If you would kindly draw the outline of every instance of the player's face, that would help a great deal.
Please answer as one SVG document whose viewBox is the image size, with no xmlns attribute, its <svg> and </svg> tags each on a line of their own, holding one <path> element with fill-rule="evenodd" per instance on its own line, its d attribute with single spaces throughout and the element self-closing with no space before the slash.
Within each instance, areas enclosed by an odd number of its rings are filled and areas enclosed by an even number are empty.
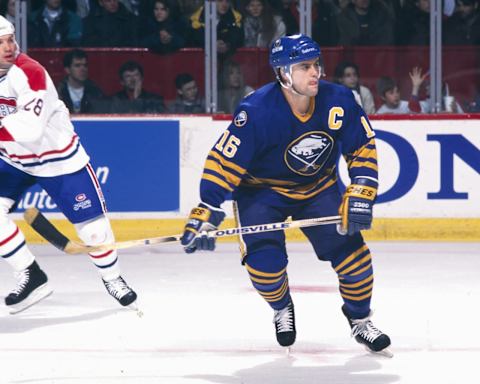
<svg viewBox="0 0 480 384">
<path fill-rule="evenodd" d="M 68 69 L 67 73 L 68 73 L 70 77 L 77 81 L 82 82 L 86 81 L 88 77 L 88 68 L 87 59 L 85 58 L 74 58 L 71 65 Z"/>
<path fill-rule="evenodd" d="M 296 91 L 301 94 L 307 96 L 314 97 L 318 92 L 318 85 L 321 72 L 321 67 L 320 62 L 318 58 L 306 61 L 296 64 L 292 66 L 292 76 L 293 86 Z"/>
<path fill-rule="evenodd" d="M 0 36 L 0 66 L 4 68 L 10 66 L 14 63 L 15 59 L 15 54 L 16 48 L 15 39 L 13 33 L 8 35 Z"/>
</svg>

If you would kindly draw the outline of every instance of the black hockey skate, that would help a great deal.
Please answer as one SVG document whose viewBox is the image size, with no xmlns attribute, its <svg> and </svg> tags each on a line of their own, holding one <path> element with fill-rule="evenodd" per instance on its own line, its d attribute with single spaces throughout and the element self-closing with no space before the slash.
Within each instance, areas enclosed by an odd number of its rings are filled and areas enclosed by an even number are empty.
<svg viewBox="0 0 480 384">
<path fill-rule="evenodd" d="M 112 280 L 107 281 L 103 280 L 103 282 L 109 294 L 113 297 L 123 306 L 128 306 L 135 302 L 137 298 L 137 294 L 129 287 L 123 278 L 120 276 Z"/>
<path fill-rule="evenodd" d="M 392 357 L 393 355 L 387 348 L 391 343 L 390 337 L 375 327 L 370 319 L 372 312 L 368 316 L 362 319 L 351 319 L 347 313 L 345 305 L 342 306 L 342 311 L 345 316 L 346 317 L 351 328 L 351 335 L 355 338 L 357 342 L 364 345 L 369 352 L 379 353 L 388 357 Z"/>
<path fill-rule="evenodd" d="M 277 340 L 280 345 L 285 347 L 289 347 L 295 342 L 296 334 L 294 308 L 293 302 L 290 300 L 286 307 L 280 310 L 274 310 L 274 319 L 273 321 L 275 325 L 276 335 Z"/>
<path fill-rule="evenodd" d="M 5 299 L 5 303 L 9 310 L 10 314 L 14 314 L 22 311 L 50 295 L 52 291 L 48 285 L 48 280 L 47 276 L 40 268 L 35 260 L 29 267 L 19 272 L 15 272 L 15 276 L 17 280 L 17 285 L 14 290 L 12 290 Z"/>
</svg>

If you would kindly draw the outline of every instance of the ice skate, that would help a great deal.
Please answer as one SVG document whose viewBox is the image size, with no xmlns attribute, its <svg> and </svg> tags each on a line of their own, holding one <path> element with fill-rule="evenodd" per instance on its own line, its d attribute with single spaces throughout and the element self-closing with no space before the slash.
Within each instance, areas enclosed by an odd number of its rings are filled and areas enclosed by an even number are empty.
<svg viewBox="0 0 480 384">
<path fill-rule="evenodd" d="M 9 314 L 15 314 L 24 310 L 43 299 L 49 296 L 52 292 L 51 288 L 48 285 L 48 279 L 46 274 L 41 270 L 36 261 L 34 261 L 29 267 L 19 272 L 15 272 L 15 276 L 17 280 L 17 285 L 8 295 L 5 299 L 5 305 L 9 308 Z"/>
<path fill-rule="evenodd" d="M 289 347 L 295 342 L 296 336 L 295 320 L 294 311 L 294 306 L 292 301 L 290 300 L 286 307 L 280 310 L 274 310 L 274 317 L 273 321 L 275 325 L 276 335 L 277 340 L 280 345 L 285 347 Z"/>
<path fill-rule="evenodd" d="M 134 302 L 135 302 L 137 298 L 137 294 L 129 287 L 123 278 L 120 276 L 109 281 L 103 280 L 103 281 L 108 293 L 113 297 L 123 306 L 128 306 L 135 310 L 139 310 Z"/>
<path fill-rule="evenodd" d="M 345 305 L 341 307 L 343 313 L 347 319 L 352 331 L 351 334 L 355 338 L 357 342 L 364 345 L 367 351 L 389 357 L 393 357 L 393 353 L 386 348 L 391 344 L 390 337 L 375 327 L 370 319 L 372 312 L 366 317 L 362 319 L 351 319 L 347 313 Z"/>
</svg>

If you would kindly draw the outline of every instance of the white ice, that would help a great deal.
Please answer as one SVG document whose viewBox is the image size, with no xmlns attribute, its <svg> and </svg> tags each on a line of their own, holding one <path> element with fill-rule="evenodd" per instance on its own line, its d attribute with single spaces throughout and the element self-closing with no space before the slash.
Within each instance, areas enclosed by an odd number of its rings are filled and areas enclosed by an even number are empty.
<svg viewBox="0 0 480 384">
<path fill-rule="evenodd" d="M 206 384 L 314 384 L 385 384 L 392 383 L 425 384 L 479 384 L 480 346 L 480 243 L 380 243 L 370 242 L 375 266 L 374 324 L 391 336 L 394 357 L 390 359 L 369 354 L 350 337 L 348 325 L 340 310 L 341 304 L 335 276 L 327 263 L 317 261 L 307 243 L 289 245 L 290 262 L 288 270 L 297 317 L 297 340 L 289 356 L 276 344 L 272 320 L 273 312 L 251 287 L 246 273 L 240 262 L 236 244 L 220 244 L 216 253 L 183 254 L 175 244 L 140 248 L 120 253 L 123 276 L 139 295 L 138 302 L 145 316 L 139 318 L 134 311 L 120 307 L 106 292 L 96 271 L 85 256 L 68 256 L 46 245 L 32 247 L 42 268 L 48 273 L 55 294 L 18 315 L 9 315 L 4 305 L 0 305 L 0 383 L 121 384 L 125 383 Z M 4 262 L 0 268 L 0 294 L 5 295 L 14 285 L 13 275 Z"/>
</svg>

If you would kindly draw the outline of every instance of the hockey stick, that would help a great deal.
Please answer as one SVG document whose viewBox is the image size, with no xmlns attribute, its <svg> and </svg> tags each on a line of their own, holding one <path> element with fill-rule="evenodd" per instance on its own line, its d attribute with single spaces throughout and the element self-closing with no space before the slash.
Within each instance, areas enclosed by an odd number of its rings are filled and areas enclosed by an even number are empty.
<svg viewBox="0 0 480 384">
<path fill-rule="evenodd" d="M 42 237 L 57 248 L 69 254 L 76 254 L 87 253 L 129 248 L 139 246 L 179 242 L 182 236 L 181 234 L 177 235 L 125 241 L 115 243 L 96 246 L 89 246 L 85 244 L 72 241 L 63 234 L 36 208 L 30 208 L 25 211 L 24 216 L 27 223 Z M 242 234 L 242 235 L 266 232 L 296 228 L 302 228 L 320 225 L 335 224 L 342 222 L 340 216 L 325 217 L 290 221 L 233 228 L 221 229 L 209 232 L 209 235 L 218 238 L 232 236 Z"/>
</svg>

